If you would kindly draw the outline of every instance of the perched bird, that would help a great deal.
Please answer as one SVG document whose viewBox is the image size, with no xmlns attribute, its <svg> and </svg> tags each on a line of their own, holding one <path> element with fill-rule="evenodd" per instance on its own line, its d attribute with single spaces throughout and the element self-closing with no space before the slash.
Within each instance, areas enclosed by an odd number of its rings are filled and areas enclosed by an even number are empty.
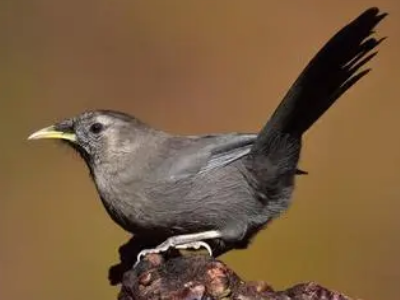
<svg viewBox="0 0 400 300">
<path fill-rule="evenodd" d="M 164 251 L 170 248 L 196 248 L 203 247 L 216 256 L 235 248 L 246 248 L 254 235 L 289 207 L 294 186 L 296 174 L 305 174 L 298 167 L 303 135 L 341 95 L 368 73 L 369 69 L 359 71 L 377 52 L 372 52 L 382 41 L 371 36 L 375 26 L 387 15 L 376 8 L 370 8 L 334 35 L 309 63 L 292 86 L 266 124 L 258 134 L 231 133 L 227 134 L 212 134 L 200 136 L 177 136 L 154 128 L 134 117 L 124 113 L 108 110 L 88 111 L 33 133 L 28 139 L 55 138 L 64 141 L 74 148 L 86 162 L 103 204 L 112 219 L 123 228 L 137 236 L 160 242 L 158 246 L 142 250 L 137 257 L 137 262 L 145 254 Z"/>
</svg>

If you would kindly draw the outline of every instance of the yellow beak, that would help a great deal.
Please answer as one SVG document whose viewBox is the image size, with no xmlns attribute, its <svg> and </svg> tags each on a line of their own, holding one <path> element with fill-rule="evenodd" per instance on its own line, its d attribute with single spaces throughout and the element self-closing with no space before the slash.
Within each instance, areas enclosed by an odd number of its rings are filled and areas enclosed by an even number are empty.
<svg viewBox="0 0 400 300">
<path fill-rule="evenodd" d="M 72 142 L 76 142 L 76 135 L 73 133 L 58 131 L 53 127 L 55 126 L 50 126 L 45 128 L 44 128 L 35 132 L 28 137 L 28 140 L 41 139 L 62 139 L 67 140 Z"/>
</svg>

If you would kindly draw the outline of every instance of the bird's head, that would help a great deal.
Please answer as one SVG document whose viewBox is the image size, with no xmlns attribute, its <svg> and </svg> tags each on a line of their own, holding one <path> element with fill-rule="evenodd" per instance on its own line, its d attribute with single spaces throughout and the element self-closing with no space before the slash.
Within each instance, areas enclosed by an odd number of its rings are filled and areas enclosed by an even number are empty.
<svg viewBox="0 0 400 300">
<path fill-rule="evenodd" d="M 101 161 L 111 159 L 116 155 L 123 153 L 132 152 L 141 141 L 144 133 L 150 129 L 142 122 L 132 116 L 119 112 L 107 110 L 98 110 L 96 111 L 88 111 L 74 117 L 59 122 L 51 126 L 42 129 L 35 132 L 28 137 L 29 140 L 38 139 L 56 139 L 65 142 L 77 151 L 88 164 L 90 166 Z"/>
</svg>

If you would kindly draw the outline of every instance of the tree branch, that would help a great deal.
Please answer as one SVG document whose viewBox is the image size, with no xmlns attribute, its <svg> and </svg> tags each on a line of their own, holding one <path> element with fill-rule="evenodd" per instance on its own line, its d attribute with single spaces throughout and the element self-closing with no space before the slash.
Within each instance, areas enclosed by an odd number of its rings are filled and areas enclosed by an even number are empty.
<svg viewBox="0 0 400 300">
<path fill-rule="evenodd" d="M 223 299 L 256 300 L 266 299 L 271 300 L 288 300 L 292 299 L 303 300 L 349 300 L 351 299 L 341 294 L 327 289 L 315 283 L 300 284 L 283 291 L 275 291 L 265 282 L 244 282 L 225 264 L 220 261 L 208 256 L 198 254 L 182 256 L 175 253 L 174 257 L 166 259 L 162 256 L 157 254 L 148 255 L 137 267 L 126 272 L 123 277 L 121 289 L 118 300 L 154 300 L 158 299 L 169 300 L 212 300 Z"/>
</svg>

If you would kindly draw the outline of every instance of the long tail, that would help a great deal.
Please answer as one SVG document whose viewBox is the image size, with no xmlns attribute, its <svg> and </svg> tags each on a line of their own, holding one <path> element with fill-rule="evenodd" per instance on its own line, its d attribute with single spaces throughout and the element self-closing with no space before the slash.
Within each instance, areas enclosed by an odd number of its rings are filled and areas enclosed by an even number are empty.
<svg viewBox="0 0 400 300">
<path fill-rule="evenodd" d="M 378 8 L 370 8 L 342 29 L 331 38 L 309 63 L 294 83 L 277 108 L 268 122 L 260 133 L 253 147 L 252 152 L 273 152 L 272 147 L 281 152 L 278 145 L 271 145 L 276 142 L 277 134 L 281 136 L 289 136 L 300 141 L 302 135 L 321 117 L 338 98 L 370 71 L 370 68 L 359 72 L 357 71 L 378 53 L 372 51 L 384 40 L 372 37 L 374 27 L 388 14 L 380 13 Z"/>
</svg>

